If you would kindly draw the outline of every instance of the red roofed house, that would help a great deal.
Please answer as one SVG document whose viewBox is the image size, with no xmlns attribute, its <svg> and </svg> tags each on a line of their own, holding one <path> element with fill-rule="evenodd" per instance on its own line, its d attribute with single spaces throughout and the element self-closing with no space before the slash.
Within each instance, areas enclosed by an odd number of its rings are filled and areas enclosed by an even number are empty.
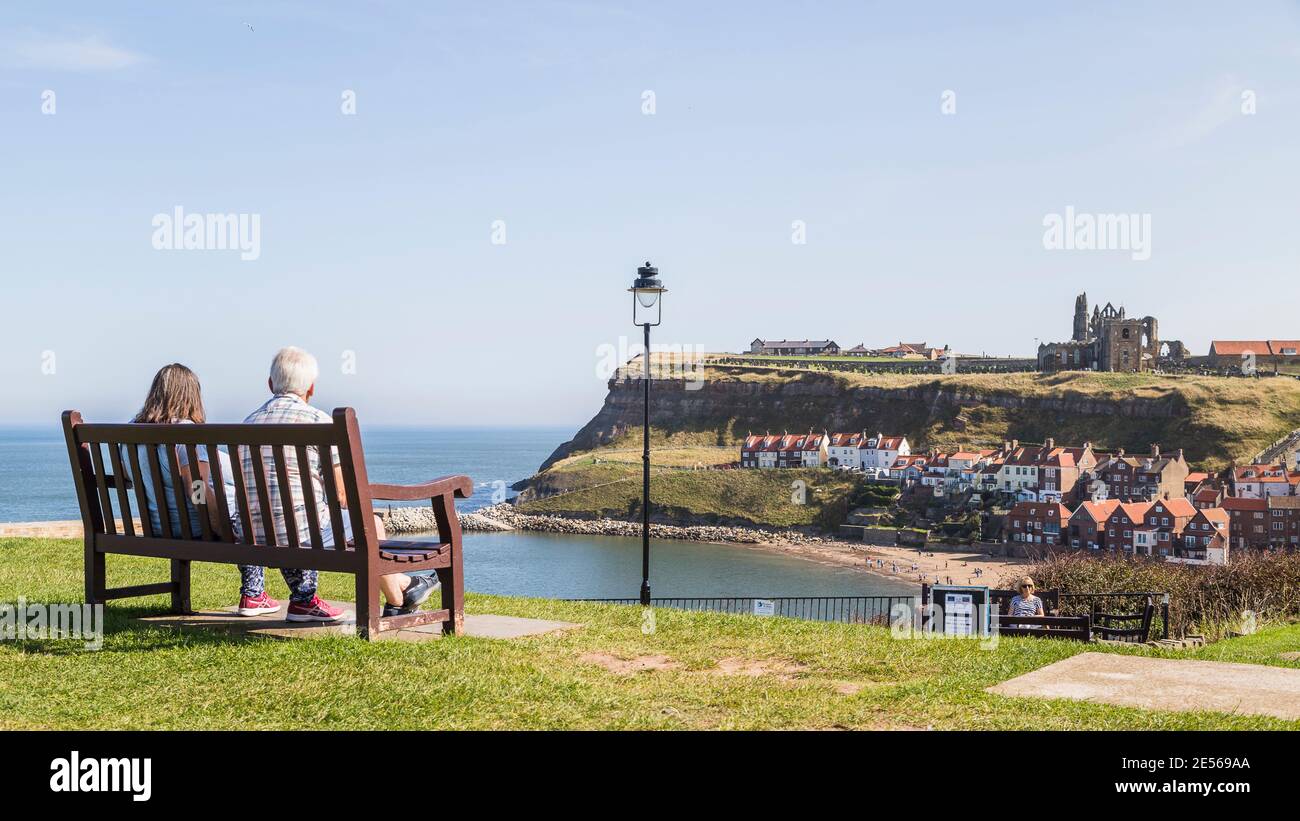
<svg viewBox="0 0 1300 821">
<path fill-rule="evenodd" d="M 896 480 L 903 484 L 919 482 L 923 476 L 928 457 L 921 455 L 915 456 L 899 456 L 888 470 L 889 478 Z"/>
<path fill-rule="evenodd" d="M 1004 539 L 1010 541 L 1035 544 L 1058 545 L 1064 544 L 1062 535 L 1066 533 L 1071 514 L 1065 506 L 1055 503 L 1021 501 L 1016 503 L 1008 514 Z"/>
<path fill-rule="evenodd" d="M 1228 564 L 1230 519 L 1228 512 L 1220 508 L 1198 509 L 1196 515 L 1186 524 L 1181 538 L 1175 547 L 1172 555 L 1166 557 L 1166 561 L 1194 564 Z"/>
<path fill-rule="evenodd" d="M 1242 498 L 1265 498 L 1271 496 L 1295 495 L 1297 486 L 1300 482 L 1300 475 L 1288 470 L 1285 465 L 1275 464 L 1252 464 L 1232 467 L 1232 495 Z"/>
<path fill-rule="evenodd" d="M 1300 360 L 1300 340 L 1214 340 L 1211 344 L 1209 354 L 1212 364 L 1218 368 L 1243 368 L 1252 367 L 1258 370 L 1273 368 L 1282 364 L 1293 364 Z"/>
<path fill-rule="evenodd" d="M 1093 472 L 1107 487 L 1107 497 L 1127 501 L 1148 501 L 1162 498 L 1181 497 L 1185 495 L 1185 479 L 1190 472 L 1182 450 L 1178 449 L 1173 456 L 1162 455 L 1159 445 L 1153 445 L 1149 456 L 1126 456 L 1122 449 L 1100 461 Z"/>
<path fill-rule="evenodd" d="M 1300 496 L 1274 496 L 1265 500 L 1268 508 L 1268 522 L 1269 546 L 1274 549 L 1297 549 L 1300 545 Z"/>
<path fill-rule="evenodd" d="M 877 433 L 862 443 L 859 448 L 859 457 L 862 470 L 868 472 L 891 469 L 898 456 L 907 456 L 911 454 L 910 446 L 905 437 L 901 436 L 885 436 L 881 433 Z"/>
<path fill-rule="evenodd" d="M 1184 528 L 1197 514 L 1196 508 L 1185 498 L 1159 499 L 1147 505 L 1144 516 L 1139 520 L 1134 535 L 1134 551 L 1140 555 L 1168 557 L 1175 554 L 1175 549 L 1182 539 Z"/>
<path fill-rule="evenodd" d="M 861 445 L 867 438 L 865 432 L 857 432 L 853 433 L 839 433 L 831 434 L 828 446 L 828 453 L 827 464 L 832 467 L 842 467 L 856 470 L 861 468 L 859 449 Z"/>
<path fill-rule="evenodd" d="M 1145 524 L 1145 517 L 1150 504 L 1145 502 L 1121 502 L 1111 513 L 1106 524 L 1106 534 L 1105 549 L 1133 553 L 1138 549 L 1139 533 Z"/>
<path fill-rule="evenodd" d="M 1229 538 L 1231 548 L 1235 550 L 1266 549 L 1270 543 L 1270 532 L 1267 500 L 1243 498 L 1228 496 L 1222 500 L 1222 509 L 1226 511 L 1230 520 Z"/>
<path fill-rule="evenodd" d="M 814 434 L 810 431 L 802 443 L 801 461 L 803 467 L 820 467 L 827 464 L 829 436 L 824 432 L 820 435 Z"/>
<path fill-rule="evenodd" d="M 801 467 L 803 463 L 803 445 L 807 435 L 795 435 L 787 434 L 782 437 L 777 453 L 777 468 L 794 468 Z"/>
<path fill-rule="evenodd" d="M 1112 513 L 1119 508 L 1120 502 L 1114 498 L 1101 501 L 1085 501 L 1078 506 L 1070 517 L 1068 530 L 1070 546 L 1091 549 L 1101 549 L 1107 546 L 1107 526 Z"/>
</svg>

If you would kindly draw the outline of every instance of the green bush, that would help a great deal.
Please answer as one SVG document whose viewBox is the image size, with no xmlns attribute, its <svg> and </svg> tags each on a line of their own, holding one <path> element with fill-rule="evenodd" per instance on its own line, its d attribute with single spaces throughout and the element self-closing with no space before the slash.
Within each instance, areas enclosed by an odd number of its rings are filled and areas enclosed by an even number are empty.
<svg viewBox="0 0 1300 821">
<path fill-rule="evenodd" d="M 1000 580 L 1004 587 L 1012 587 L 1021 575 L 1032 575 L 1039 589 L 1058 589 L 1064 592 L 1147 592 L 1170 594 L 1170 636 L 1201 633 L 1212 641 L 1239 627 L 1243 610 L 1253 611 L 1261 622 L 1289 622 L 1300 620 L 1300 552 L 1264 553 L 1244 551 L 1232 556 L 1228 566 L 1172 564 L 1161 560 L 1108 554 L 1065 553 L 1042 559 Z M 1085 612 L 1090 606 L 1084 599 L 1072 603 L 1062 600 L 1063 613 L 1070 607 Z M 1105 608 L 1113 606 L 1132 608 L 1118 601 L 1102 603 Z"/>
</svg>

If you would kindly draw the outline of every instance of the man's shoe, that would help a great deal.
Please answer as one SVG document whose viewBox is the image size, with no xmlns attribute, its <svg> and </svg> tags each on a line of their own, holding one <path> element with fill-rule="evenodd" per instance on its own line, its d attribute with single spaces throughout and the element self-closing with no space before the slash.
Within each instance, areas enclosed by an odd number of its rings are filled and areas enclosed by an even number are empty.
<svg viewBox="0 0 1300 821">
<path fill-rule="evenodd" d="M 310 602 L 304 603 L 290 602 L 287 610 L 286 619 L 293 622 L 336 622 L 342 619 L 346 614 L 345 610 L 333 606 L 316 596 Z"/>
<path fill-rule="evenodd" d="M 403 603 L 400 609 L 405 612 L 413 612 L 430 597 L 433 592 L 441 586 L 436 576 L 419 575 L 411 577 L 411 582 L 404 591 Z"/>
<path fill-rule="evenodd" d="M 281 603 L 271 598 L 264 591 L 256 597 L 241 596 L 238 612 L 240 616 L 256 616 L 278 612 Z"/>
</svg>

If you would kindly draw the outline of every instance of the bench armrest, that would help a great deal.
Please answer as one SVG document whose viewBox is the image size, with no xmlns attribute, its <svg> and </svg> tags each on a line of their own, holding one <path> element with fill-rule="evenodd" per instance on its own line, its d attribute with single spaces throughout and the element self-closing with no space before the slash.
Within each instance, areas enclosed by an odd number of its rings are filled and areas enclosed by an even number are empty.
<svg viewBox="0 0 1300 821">
<path fill-rule="evenodd" d="M 393 501 L 418 501 L 451 494 L 458 498 L 466 498 L 473 493 L 473 483 L 469 477 L 462 475 L 444 476 L 420 485 L 396 485 L 371 483 L 369 487 L 372 500 Z"/>
</svg>

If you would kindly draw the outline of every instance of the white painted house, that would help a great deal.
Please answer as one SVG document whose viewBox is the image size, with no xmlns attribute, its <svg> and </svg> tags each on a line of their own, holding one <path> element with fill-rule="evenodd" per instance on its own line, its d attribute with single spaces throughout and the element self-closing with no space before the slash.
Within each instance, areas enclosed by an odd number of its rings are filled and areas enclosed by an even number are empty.
<svg viewBox="0 0 1300 821">
<path fill-rule="evenodd" d="M 859 458 L 862 470 L 866 472 L 873 472 L 892 468 L 896 460 L 901 456 L 911 455 L 910 446 L 905 437 L 899 436 L 885 436 L 878 432 L 862 443 L 859 448 Z"/>
<path fill-rule="evenodd" d="M 861 470 L 860 446 L 867 438 L 865 431 L 855 433 L 841 433 L 831 434 L 828 443 L 828 465 L 833 468 L 842 468 L 856 470 Z"/>
<path fill-rule="evenodd" d="M 810 432 L 804 440 L 801 455 L 803 467 L 818 467 L 825 466 L 828 461 L 828 442 L 829 438 L 825 432 L 821 434 L 814 434 Z"/>
</svg>

